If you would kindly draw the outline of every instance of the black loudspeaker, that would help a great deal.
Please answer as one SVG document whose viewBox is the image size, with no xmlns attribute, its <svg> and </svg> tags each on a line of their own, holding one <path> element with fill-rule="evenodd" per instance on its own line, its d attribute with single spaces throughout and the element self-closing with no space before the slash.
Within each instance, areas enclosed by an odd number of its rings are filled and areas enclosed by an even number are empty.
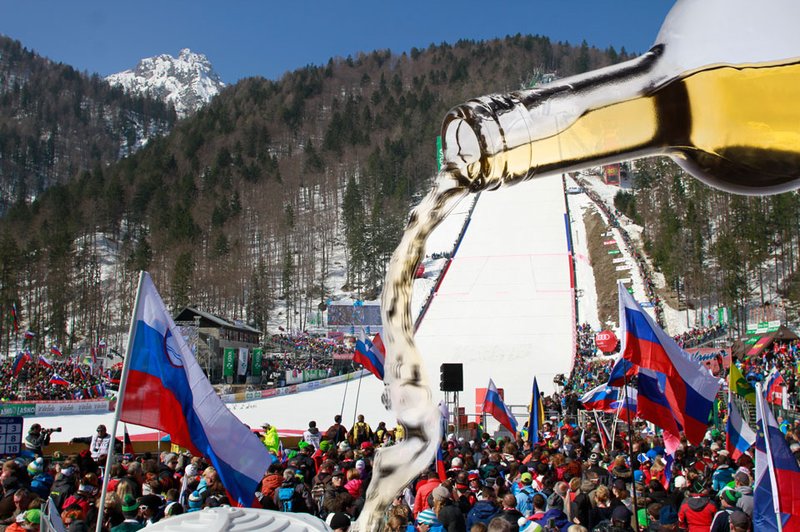
<svg viewBox="0 0 800 532">
<path fill-rule="evenodd" d="M 449 392 L 459 392 L 463 391 L 463 363 L 445 363 L 440 366 L 440 391 Z"/>
</svg>

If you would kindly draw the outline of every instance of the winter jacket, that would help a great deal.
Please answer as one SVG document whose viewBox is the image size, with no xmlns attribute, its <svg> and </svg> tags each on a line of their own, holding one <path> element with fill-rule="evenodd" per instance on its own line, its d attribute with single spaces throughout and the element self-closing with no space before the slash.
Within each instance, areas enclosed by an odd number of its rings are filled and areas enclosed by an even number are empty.
<svg viewBox="0 0 800 532">
<path fill-rule="evenodd" d="M 417 487 L 413 511 L 415 519 L 421 511 L 429 507 L 428 498 L 432 491 L 442 483 L 437 477 L 433 479 L 427 479 L 419 483 Z"/>
<path fill-rule="evenodd" d="M 729 466 L 725 465 L 720 467 L 712 474 L 712 489 L 717 492 L 721 491 L 725 486 L 733 480 L 734 470 Z"/>
<path fill-rule="evenodd" d="M 75 484 L 75 480 L 73 476 L 66 476 L 62 474 L 58 474 L 51 488 L 50 495 L 59 511 L 63 511 L 63 504 L 66 499 L 75 493 L 77 489 Z"/>
<path fill-rule="evenodd" d="M 708 497 L 704 497 L 690 496 L 681 506 L 678 516 L 680 528 L 692 532 L 707 532 L 710 527 L 717 509 L 711 502 Z"/>
<path fill-rule="evenodd" d="M 743 494 L 737 503 L 737 507 L 750 517 L 752 520 L 753 512 L 753 507 L 754 503 L 753 496 L 753 489 L 749 486 L 741 486 L 736 488 L 736 491 Z"/>
<path fill-rule="evenodd" d="M 317 427 L 311 427 L 303 433 L 303 441 L 312 445 L 315 449 L 319 450 L 322 437 L 321 433 Z"/>
<path fill-rule="evenodd" d="M 268 429 L 264 435 L 263 440 L 264 444 L 268 450 L 276 455 L 279 453 L 280 447 L 280 441 L 277 429 L 272 425 L 269 430 Z"/>
<path fill-rule="evenodd" d="M 466 527 L 467 530 L 471 530 L 472 526 L 478 522 L 486 524 L 500 512 L 500 508 L 490 501 L 484 500 L 479 500 L 470 511 L 467 516 Z"/>
<path fill-rule="evenodd" d="M 269 473 L 261 481 L 262 505 L 266 509 L 276 509 L 273 499 L 274 492 L 283 482 L 283 478 L 281 474 L 273 473 Z"/>
<path fill-rule="evenodd" d="M 466 527 L 464 515 L 456 504 L 448 501 L 441 508 L 437 517 L 442 524 L 446 532 L 466 532 Z"/>
</svg>

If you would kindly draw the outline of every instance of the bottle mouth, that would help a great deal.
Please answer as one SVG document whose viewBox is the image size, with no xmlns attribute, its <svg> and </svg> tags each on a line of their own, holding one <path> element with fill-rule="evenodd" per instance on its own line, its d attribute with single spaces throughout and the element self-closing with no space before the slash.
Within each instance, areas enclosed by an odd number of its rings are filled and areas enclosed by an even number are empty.
<svg viewBox="0 0 800 532">
<path fill-rule="evenodd" d="M 482 155 L 481 144 L 478 134 L 470 123 L 464 116 L 464 105 L 450 111 L 445 118 L 442 130 L 443 168 L 447 172 L 463 186 L 472 187 L 474 181 L 480 178 L 480 163 Z"/>
</svg>

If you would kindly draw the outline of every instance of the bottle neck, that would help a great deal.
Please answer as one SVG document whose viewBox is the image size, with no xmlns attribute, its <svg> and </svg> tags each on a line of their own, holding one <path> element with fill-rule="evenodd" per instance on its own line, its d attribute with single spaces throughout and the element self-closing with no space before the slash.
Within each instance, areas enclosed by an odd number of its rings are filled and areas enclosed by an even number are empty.
<svg viewBox="0 0 800 532">
<path fill-rule="evenodd" d="M 658 150 L 658 110 L 654 98 L 646 96 L 663 80 L 655 79 L 656 67 L 665 47 L 659 45 L 637 59 L 536 88 L 503 95 L 491 95 L 472 100 L 451 110 L 445 118 L 442 134 L 445 168 L 460 184 L 474 191 L 495 188 L 543 175 L 558 173 L 623 159 L 641 156 Z"/>
</svg>

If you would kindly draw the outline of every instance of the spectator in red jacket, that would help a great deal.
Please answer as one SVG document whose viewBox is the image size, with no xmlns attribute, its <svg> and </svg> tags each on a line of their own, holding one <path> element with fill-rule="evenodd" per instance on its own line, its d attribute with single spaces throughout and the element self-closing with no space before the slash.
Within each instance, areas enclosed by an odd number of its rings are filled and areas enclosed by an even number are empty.
<svg viewBox="0 0 800 532">
<path fill-rule="evenodd" d="M 441 484 L 438 475 L 434 470 L 428 473 L 426 480 L 422 481 L 418 484 L 413 511 L 415 518 L 421 511 L 430 507 L 428 500 L 429 496 L 435 488 Z"/>
<path fill-rule="evenodd" d="M 680 529 L 690 532 L 706 532 L 710 529 L 714 516 L 718 510 L 705 493 L 691 493 L 687 498 L 679 510 L 679 525 Z"/>
</svg>

